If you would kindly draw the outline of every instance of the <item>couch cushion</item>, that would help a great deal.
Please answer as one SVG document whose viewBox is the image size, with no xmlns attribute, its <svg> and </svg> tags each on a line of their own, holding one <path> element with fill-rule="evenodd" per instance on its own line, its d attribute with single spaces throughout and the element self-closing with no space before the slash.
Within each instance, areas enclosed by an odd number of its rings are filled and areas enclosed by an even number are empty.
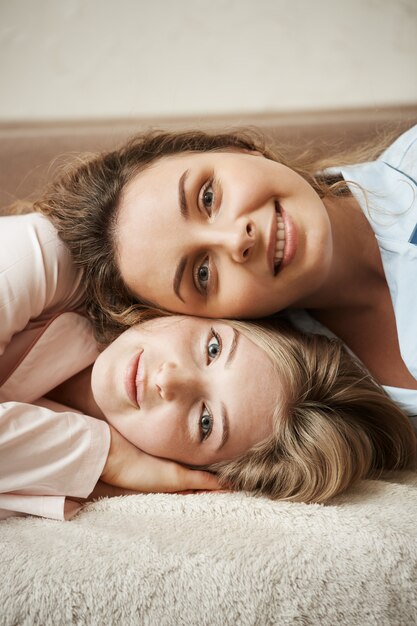
<svg viewBox="0 0 417 626">
<path fill-rule="evenodd" d="M 16 200 L 34 200 L 59 163 L 70 158 L 80 151 L 99 151 L 115 147 L 129 137 L 148 128 L 181 129 L 188 128 L 219 129 L 247 126 L 258 127 L 274 144 L 285 143 L 289 150 L 298 150 L 311 142 L 314 150 L 329 153 L 346 148 L 358 142 L 372 140 L 384 129 L 398 129 L 398 134 L 404 129 L 417 122 L 417 104 L 416 106 L 375 109 L 360 109 L 354 110 L 245 115 L 238 115 L 219 117 L 192 117 L 172 119 L 162 118 L 149 119 L 87 122 L 0 124 L 0 211 Z"/>
</svg>

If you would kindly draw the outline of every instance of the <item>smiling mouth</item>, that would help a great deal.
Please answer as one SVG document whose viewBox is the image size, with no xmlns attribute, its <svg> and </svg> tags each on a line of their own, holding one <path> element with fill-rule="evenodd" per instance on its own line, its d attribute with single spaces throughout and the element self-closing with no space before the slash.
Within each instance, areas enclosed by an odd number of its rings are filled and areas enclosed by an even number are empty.
<svg viewBox="0 0 417 626">
<path fill-rule="evenodd" d="M 275 200 L 276 226 L 276 240 L 274 258 L 274 276 L 276 276 L 280 269 L 284 255 L 285 245 L 285 228 L 284 221 L 281 214 L 281 209 L 279 203 Z"/>
</svg>

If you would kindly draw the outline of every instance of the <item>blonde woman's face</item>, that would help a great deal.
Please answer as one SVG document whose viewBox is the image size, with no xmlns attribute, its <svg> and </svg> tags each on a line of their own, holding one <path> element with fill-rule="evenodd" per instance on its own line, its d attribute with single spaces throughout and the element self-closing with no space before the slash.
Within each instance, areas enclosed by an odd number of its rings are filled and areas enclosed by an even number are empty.
<svg viewBox="0 0 417 626">
<path fill-rule="evenodd" d="M 266 315 L 292 305 L 301 305 L 321 287 L 329 272 L 332 256 L 332 242 L 329 218 L 323 203 L 309 184 L 291 169 L 254 153 L 232 152 L 202 152 L 161 158 L 129 183 L 120 202 L 116 239 L 119 267 L 126 285 L 138 297 L 171 311 L 209 317 L 254 317 Z"/>
<path fill-rule="evenodd" d="M 199 465 L 234 458 L 272 433 L 272 416 L 281 392 L 279 382 L 271 362 L 265 352 L 227 324 L 205 319 L 181 316 L 153 320 L 129 329 L 107 348 L 98 358 L 93 368 L 92 387 L 96 401 L 110 423 L 131 442 L 147 453 L 185 463 Z"/>
</svg>

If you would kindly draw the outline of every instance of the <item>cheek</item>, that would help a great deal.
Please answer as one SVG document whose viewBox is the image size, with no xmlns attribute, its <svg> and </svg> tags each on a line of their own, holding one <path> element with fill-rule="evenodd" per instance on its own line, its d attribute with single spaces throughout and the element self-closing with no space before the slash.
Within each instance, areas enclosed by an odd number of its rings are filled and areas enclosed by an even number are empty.
<svg viewBox="0 0 417 626">
<path fill-rule="evenodd" d="M 176 425 L 171 411 L 165 411 L 160 407 L 157 409 L 141 413 L 140 411 L 135 413 L 128 426 L 121 424 L 120 428 L 123 428 L 125 432 L 119 431 L 127 438 L 138 447 L 145 452 L 152 455 L 170 458 L 173 458 L 180 448 L 182 448 L 179 428 Z"/>
<path fill-rule="evenodd" d="M 121 411 L 111 412 L 106 415 L 107 422 L 112 426 L 128 441 L 137 447 L 147 452 L 149 452 L 142 445 L 144 440 L 140 421 L 137 410 L 133 409 L 129 409 L 128 411 Z"/>
<path fill-rule="evenodd" d="M 242 273 L 241 275 L 236 271 L 234 278 L 230 277 L 229 282 L 224 281 L 222 291 L 216 303 L 216 310 L 212 313 L 217 316 L 238 317 L 246 317 L 271 314 L 276 311 L 275 303 L 273 302 L 271 286 L 266 284 L 262 284 L 260 279 L 250 275 Z"/>
</svg>

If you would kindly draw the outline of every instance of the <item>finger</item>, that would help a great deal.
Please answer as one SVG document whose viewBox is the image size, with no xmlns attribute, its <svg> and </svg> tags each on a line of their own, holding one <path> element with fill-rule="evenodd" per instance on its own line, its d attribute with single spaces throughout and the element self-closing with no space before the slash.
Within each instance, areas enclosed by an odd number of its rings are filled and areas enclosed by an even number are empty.
<svg viewBox="0 0 417 626">
<path fill-rule="evenodd" d="M 182 479 L 183 487 L 181 490 L 218 490 L 222 488 L 218 479 L 217 476 L 209 472 L 198 470 L 185 469 Z"/>
</svg>

